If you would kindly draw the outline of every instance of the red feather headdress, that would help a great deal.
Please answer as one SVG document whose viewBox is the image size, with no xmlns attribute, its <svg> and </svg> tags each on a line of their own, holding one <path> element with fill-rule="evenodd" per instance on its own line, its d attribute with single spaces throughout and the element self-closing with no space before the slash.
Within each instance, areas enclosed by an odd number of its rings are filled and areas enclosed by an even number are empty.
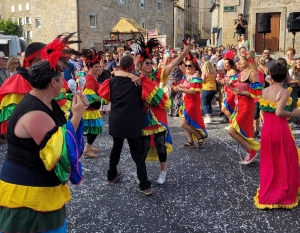
<svg viewBox="0 0 300 233">
<path fill-rule="evenodd" d="M 194 55 L 190 52 L 188 53 L 187 53 L 185 57 L 186 59 L 186 61 L 191 61 L 195 67 L 199 69 L 199 64 L 198 66 L 197 58 L 193 56 Z"/>
<path fill-rule="evenodd" d="M 242 54 L 245 58 L 246 56 L 246 58 L 250 64 L 254 64 L 254 62 L 251 56 L 249 56 L 251 55 L 246 52 L 245 52 Z"/>
<path fill-rule="evenodd" d="M 58 63 L 57 63 L 59 60 L 66 64 L 67 64 L 66 58 L 67 59 L 69 54 L 72 54 L 81 55 L 79 52 L 69 47 L 70 44 L 79 43 L 81 43 L 81 41 L 70 41 L 70 39 L 74 36 L 75 32 L 74 33 L 70 33 L 67 35 L 62 34 L 57 36 L 53 41 L 46 45 L 46 47 L 42 50 L 41 55 L 41 59 L 43 60 L 47 60 L 50 64 L 50 68 L 56 71 L 56 70 Z"/>
<path fill-rule="evenodd" d="M 86 49 L 82 50 L 82 59 L 87 67 L 91 67 L 95 64 L 100 62 L 104 53 L 103 51 L 99 51 L 98 54 L 95 49 Z"/>
<path fill-rule="evenodd" d="M 142 36 L 141 34 L 139 39 L 137 39 L 137 43 L 139 47 L 138 51 L 139 55 L 138 58 L 138 62 L 140 63 L 144 62 L 144 60 L 148 58 L 151 59 L 153 58 L 153 52 L 157 50 L 159 51 L 162 47 L 159 41 L 160 40 L 154 39 L 156 38 L 151 38 L 146 45 L 143 35 Z"/>
<path fill-rule="evenodd" d="M 235 53 L 231 50 L 230 50 L 226 52 L 225 57 L 226 59 L 233 60 L 235 56 Z"/>
</svg>

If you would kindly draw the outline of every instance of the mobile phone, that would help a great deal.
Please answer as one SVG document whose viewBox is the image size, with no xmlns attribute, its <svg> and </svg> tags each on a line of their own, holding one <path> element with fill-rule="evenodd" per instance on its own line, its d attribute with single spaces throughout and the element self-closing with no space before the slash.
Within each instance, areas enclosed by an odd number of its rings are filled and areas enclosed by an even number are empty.
<svg viewBox="0 0 300 233">
<path fill-rule="evenodd" d="M 107 60 L 104 60 L 104 64 L 107 64 Z"/>
<path fill-rule="evenodd" d="M 188 45 L 188 43 L 186 39 L 182 40 L 182 41 L 184 45 Z"/>
</svg>

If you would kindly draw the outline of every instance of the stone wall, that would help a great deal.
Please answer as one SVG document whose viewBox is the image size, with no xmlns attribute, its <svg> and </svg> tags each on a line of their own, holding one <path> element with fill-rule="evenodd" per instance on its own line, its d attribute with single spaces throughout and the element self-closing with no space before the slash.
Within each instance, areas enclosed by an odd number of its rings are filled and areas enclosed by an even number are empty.
<svg viewBox="0 0 300 233">
<path fill-rule="evenodd" d="M 248 28 L 247 32 L 250 43 L 252 49 L 255 48 L 255 41 L 256 19 L 256 14 L 261 13 L 274 13 L 281 12 L 280 21 L 279 50 L 277 53 L 283 55 L 288 47 L 292 47 L 292 43 L 293 33 L 288 33 L 287 26 L 287 18 L 290 12 L 300 12 L 300 0 L 283 0 L 279 1 L 271 0 L 247 0 L 245 7 L 244 17 L 248 22 Z M 222 36 L 223 44 L 236 44 L 236 40 L 234 38 L 234 23 L 238 16 L 238 13 L 242 13 L 242 4 L 243 0 L 225 0 L 220 2 L 220 7 L 219 14 L 220 18 L 219 25 L 222 29 Z M 224 6 L 232 6 L 235 5 L 235 12 L 224 12 Z M 299 48 L 300 44 L 300 33 L 296 33 L 295 49 Z"/>
<path fill-rule="evenodd" d="M 103 0 L 99 1 L 93 0 L 85 1 L 87 0 L 80 0 L 80 33 L 81 31 L 80 39 L 84 41 L 82 47 L 87 47 L 91 43 L 100 43 L 104 40 L 110 39 L 110 31 L 118 22 L 122 18 L 131 18 L 139 24 L 145 21 L 147 30 L 157 28 L 158 24 L 162 24 L 162 34 L 167 35 L 167 45 L 173 46 L 174 35 L 173 32 L 173 1 L 167 0 L 161 0 L 162 6 L 162 12 L 158 11 L 157 0 L 145 1 L 145 6 L 143 10 L 140 5 L 140 0 L 124 0 L 124 4 L 119 3 L 119 0 Z M 89 27 L 89 23 L 88 18 L 90 13 L 96 13 L 98 22 L 97 28 L 94 29 Z"/>
</svg>

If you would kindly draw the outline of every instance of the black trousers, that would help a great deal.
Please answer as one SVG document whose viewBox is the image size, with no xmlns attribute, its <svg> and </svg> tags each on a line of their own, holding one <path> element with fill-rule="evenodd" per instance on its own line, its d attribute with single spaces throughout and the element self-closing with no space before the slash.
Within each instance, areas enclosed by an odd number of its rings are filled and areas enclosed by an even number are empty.
<svg viewBox="0 0 300 233">
<path fill-rule="evenodd" d="M 144 138 L 140 137 L 139 138 L 129 139 L 127 139 L 129 146 L 131 155 L 136 165 L 137 171 L 137 175 L 140 182 L 139 187 L 143 190 L 148 189 L 151 187 L 151 183 L 147 178 L 147 173 L 145 159 L 143 153 L 143 139 Z M 116 177 L 117 173 L 117 166 L 119 162 L 122 149 L 124 141 L 124 138 L 117 138 L 113 137 L 113 147 L 111 151 L 110 156 L 109 169 L 107 173 L 107 180 L 112 180 Z"/>
<path fill-rule="evenodd" d="M 97 134 L 93 134 L 89 133 L 87 135 L 87 143 L 91 145 L 92 145 L 95 140 L 96 139 L 98 135 Z"/>
<path fill-rule="evenodd" d="M 154 139 L 157 152 L 159 159 L 160 162 L 166 162 L 167 158 L 167 153 L 165 143 L 165 139 L 166 131 L 161 132 L 156 134 L 154 134 Z M 144 144 L 144 154 L 145 160 L 150 148 L 151 139 L 151 137 L 150 135 L 148 136 L 143 136 Z"/>
</svg>

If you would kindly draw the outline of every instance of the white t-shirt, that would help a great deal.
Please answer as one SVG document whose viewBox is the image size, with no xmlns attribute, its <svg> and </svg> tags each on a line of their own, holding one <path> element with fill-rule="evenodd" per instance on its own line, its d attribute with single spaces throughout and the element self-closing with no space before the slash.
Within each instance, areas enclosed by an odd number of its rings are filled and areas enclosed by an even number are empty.
<svg viewBox="0 0 300 233">
<path fill-rule="evenodd" d="M 224 70 L 224 59 L 222 59 L 218 61 L 216 65 L 217 70 Z"/>
</svg>

